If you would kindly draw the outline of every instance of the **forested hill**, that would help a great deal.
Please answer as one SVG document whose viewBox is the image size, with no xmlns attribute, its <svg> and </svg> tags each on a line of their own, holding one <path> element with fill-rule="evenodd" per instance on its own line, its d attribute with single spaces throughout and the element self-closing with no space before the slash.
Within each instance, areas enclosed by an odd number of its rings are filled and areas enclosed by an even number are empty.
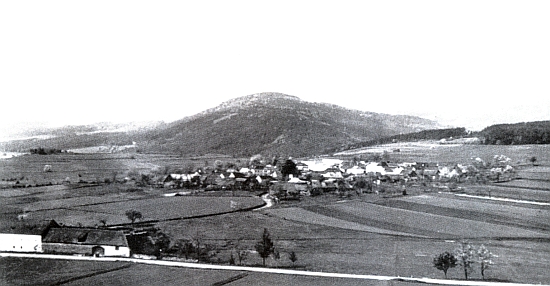
<svg viewBox="0 0 550 286">
<path fill-rule="evenodd" d="M 485 144 L 494 145 L 492 144 L 500 145 L 500 144 L 504 145 L 535 144 L 550 144 L 550 121 L 538 121 L 534 122 L 530 122 L 511 124 L 499 124 L 490 126 L 482 130 L 479 134 Z"/>
<path fill-rule="evenodd" d="M 231 155 L 274 154 L 297 156 L 325 154 L 327 150 L 351 144 L 398 134 L 436 128 L 440 126 L 437 122 L 412 116 L 380 114 L 371 112 L 347 109 L 336 105 L 303 101 L 297 97 L 278 93 L 261 93 L 242 97 L 225 102 L 217 107 L 170 124 L 163 128 L 148 132 L 141 139 L 140 147 L 146 152 L 163 152 L 185 154 L 205 154 L 210 153 Z"/>
</svg>

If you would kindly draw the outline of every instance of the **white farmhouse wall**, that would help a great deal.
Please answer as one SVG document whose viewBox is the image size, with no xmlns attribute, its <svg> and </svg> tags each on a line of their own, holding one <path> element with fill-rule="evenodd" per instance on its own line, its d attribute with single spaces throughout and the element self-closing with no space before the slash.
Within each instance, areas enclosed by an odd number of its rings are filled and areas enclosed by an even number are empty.
<svg viewBox="0 0 550 286">
<path fill-rule="evenodd" d="M 71 254 L 92 255 L 93 248 L 96 246 L 101 246 L 104 250 L 104 256 L 126 257 L 130 257 L 130 251 L 129 247 L 121 247 L 102 245 L 90 245 L 76 244 L 54 243 L 44 243 L 44 248 L 45 252 L 49 253 L 58 254 Z"/>
<path fill-rule="evenodd" d="M 42 252 L 42 246 L 41 235 L 10 234 L 0 234 L 0 251 L 19 252 Z"/>
<path fill-rule="evenodd" d="M 129 247 L 125 247 L 119 246 L 121 247 L 109 246 L 101 245 L 102 249 L 103 247 L 105 251 L 105 256 L 109 256 L 126 257 L 130 257 L 130 251 Z"/>
</svg>

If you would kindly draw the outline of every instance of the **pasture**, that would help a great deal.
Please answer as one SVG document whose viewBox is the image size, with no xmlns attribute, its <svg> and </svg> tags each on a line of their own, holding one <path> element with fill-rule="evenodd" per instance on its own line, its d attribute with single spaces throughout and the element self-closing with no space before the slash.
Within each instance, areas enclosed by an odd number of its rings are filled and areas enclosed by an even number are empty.
<svg viewBox="0 0 550 286">
<path fill-rule="evenodd" d="M 368 147 L 341 152 L 335 154 L 336 156 L 349 157 L 372 154 L 380 154 L 384 151 L 388 153 L 391 161 L 398 162 L 436 162 L 445 165 L 460 163 L 465 164 L 478 157 L 485 161 L 490 162 L 494 155 L 505 155 L 510 158 L 514 164 L 531 164 L 529 159 L 536 156 L 538 165 L 545 166 L 550 166 L 550 145 L 472 145 L 450 144 L 440 144 L 436 141 L 421 141 L 419 142 L 408 142 L 385 144 L 372 147 Z M 545 169 L 544 173 L 548 174 Z"/>
</svg>

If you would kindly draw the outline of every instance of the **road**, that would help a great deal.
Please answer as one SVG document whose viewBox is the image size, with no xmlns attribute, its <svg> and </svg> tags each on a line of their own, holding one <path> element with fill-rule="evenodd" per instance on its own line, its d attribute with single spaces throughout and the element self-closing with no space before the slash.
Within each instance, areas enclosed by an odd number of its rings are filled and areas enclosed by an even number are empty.
<svg viewBox="0 0 550 286">
<path fill-rule="evenodd" d="M 526 285 L 541 285 L 539 284 L 529 284 L 507 283 L 476 281 L 452 280 L 443 279 L 421 278 L 373 275 L 320 272 L 271 268 L 236 266 L 192 263 L 158 260 L 149 260 L 130 258 L 106 257 L 97 257 L 77 256 L 63 255 L 41 254 L 15 253 L 0 253 L 0 257 L 19 257 L 30 258 L 53 259 L 76 260 L 111 261 L 129 262 L 170 267 L 178 267 L 196 269 L 235 271 L 254 273 L 278 274 L 326 278 L 338 278 L 368 280 L 373 281 L 390 281 L 433 284 L 442 285 L 460 285 L 483 286 L 497 285 L 498 286 Z"/>
</svg>

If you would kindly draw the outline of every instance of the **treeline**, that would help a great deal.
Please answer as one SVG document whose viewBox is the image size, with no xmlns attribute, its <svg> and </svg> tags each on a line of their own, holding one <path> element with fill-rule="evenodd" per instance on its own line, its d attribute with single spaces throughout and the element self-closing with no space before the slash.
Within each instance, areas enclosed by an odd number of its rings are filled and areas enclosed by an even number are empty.
<svg viewBox="0 0 550 286">
<path fill-rule="evenodd" d="M 501 124 L 490 126 L 482 130 L 479 134 L 484 138 L 483 142 L 488 145 L 507 145 L 530 144 L 550 144 L 550 121 L 539 121 L 535 122 L 531 122 L 512 124 Z"/>
<path fill-rule="evenodd" d="M 396 142 L 406 142 L 424 140 L 437 140 L 451 138 L 459 138 L 469 135 L 465 128 L 459 127 L 460 128 L 435 129 L 425 130 L 413 133 L 401 134 L 385 137 L 378 139 L 362 142 L 352 144 L 348 145 L 346 149 L 353 149 L 372 146 L 380 144 L 384 144 Z M 336 151 L 335 149 L 330 151 Z"/>
<path fill-rule="evenodd" d="M 460 128 L 439 129 L 435 129 L 425 130 L 413 133 L 395 135 L 389 137 L 383 138 L 381 144 L 389 143 L 397 141 L 407 141 L 430 140 L 437 140 L 451 138 L 460 138 L 468 135 L 464 127 L 458 127 Z"/>
<path fill-rule="evenodd" d="M 48 148 L 38 147 L 40 148 L 31 148 L 30 151 L 31 154 L 48 155 L 62 153 L 62 149 Z"/>
</svg>

